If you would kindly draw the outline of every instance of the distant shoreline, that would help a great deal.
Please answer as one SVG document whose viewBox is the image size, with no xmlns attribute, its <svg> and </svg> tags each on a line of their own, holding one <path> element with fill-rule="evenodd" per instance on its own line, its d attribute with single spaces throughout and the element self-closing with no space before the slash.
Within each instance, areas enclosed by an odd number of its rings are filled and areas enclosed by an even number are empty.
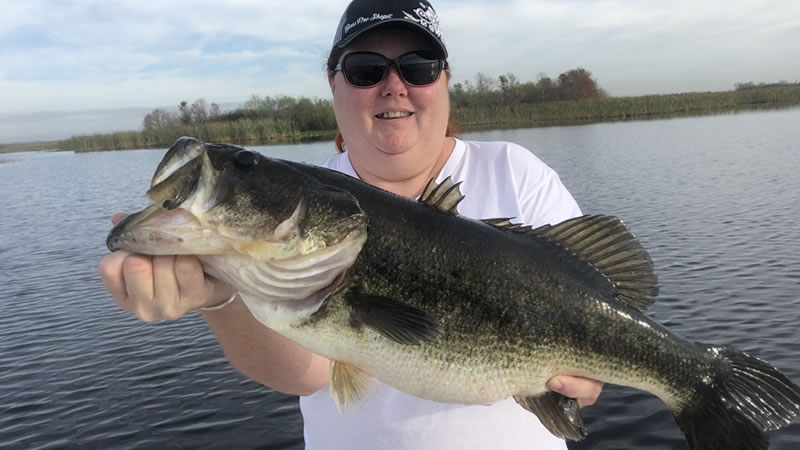
<svg viewBox="0 0 800 450">
<path fill-rule="evenodd" d="M 451 117 L 458 130 L 464 132 L 476 129 L 490 129 L 529 126 L 548 126 L 608 121 L 649 119 L 700 114 L 708 114 L 768 107 L 785 108 L 800 105 L 800 86 L 785 86 L 779 87 L 744 89 L 731 91 L 622 97 L 569 101 L 462 108 L 452 108 Z M 334 138 L 335 130 L 295 131 L 290 124 L 280 124 L 280 132 L 269 131 L 276 129 L 275 123 L 243 119 L 232 122 L 195 124 L 162 130 L 157 134 L 140 131 L 130 131 L 72 137 L 64 140 L 0 144 L 0 153 L 59 150 L 80 152 L 154 148 L 167 148 L 178 136 L 189 135 L 211 142 L 233 142 L 243 145 L 267 145 Z"/>
<path fill-rule="evenodd" d="M 7 153 L 38 151 L 55 151 L 59 150 L 59 145 L 65 141 L 61 140 L 56 140 L 54 141 L 39 141 L 20 143 L 16 143 L 0 144 L 0 154 Z"/>
</svg>

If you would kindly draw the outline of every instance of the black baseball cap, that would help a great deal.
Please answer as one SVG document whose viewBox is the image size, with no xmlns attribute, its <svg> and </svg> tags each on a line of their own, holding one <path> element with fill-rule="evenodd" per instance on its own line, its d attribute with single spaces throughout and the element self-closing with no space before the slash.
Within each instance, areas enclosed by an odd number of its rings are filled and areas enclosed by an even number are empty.
<svg viewBox="0 0 800 450">
<path fill-rule="evenodd" d="M 441 54 L 442 59 L 447 59 L 447 51 L 441 36 L 438 16 L 430 4 L 423 0 L 353 0 L 346 9 L 339 23 L 333 43 L 333 47 L 343 48 L 358 36 L 367 31 L 377 27 L 390 24 L 405 27 L 429 37 Z"/>
</svg>

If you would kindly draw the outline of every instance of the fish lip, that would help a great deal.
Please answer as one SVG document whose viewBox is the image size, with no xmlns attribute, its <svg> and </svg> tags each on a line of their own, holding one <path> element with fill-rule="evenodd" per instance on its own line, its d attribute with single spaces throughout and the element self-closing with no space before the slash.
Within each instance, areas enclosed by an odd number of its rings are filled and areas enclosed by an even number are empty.
<svg viewBox="0 0 800 450">
<path fill-rule="evenodd" d="M 144 221 L 163 208 L 156 205 L 151 205 L 146 208 L 138 212 L 128 215 L 115 225 L 109 233 L 106 240 L 107 247 L 111 252 L 121 250 L 120 244 L 121 238 L 124 233 L 133 228 L 140 223 Z"/>
<path fill-rule="evenodd" d="M 190 211 L 183 208 L 176 208 L 171 210 L 155 205 L 151 205 L 146 208 L 125 218 L 114 226 L 106 238 L 106 245 L 110 251 L 122 250 L 151 255 L 206 254 L 215 254 L 222 250 L 219 246 L 214 246 L 213 234 L 202 224 L 201 220 Z M 188 246 L 186 242 L 202 242 L 208 244 L 201 248 Z M 186 236 L 192 236 L 190 240 L 185 240 Z M 164 227 L 164 220 L 168 226 Z"/>
</svg>

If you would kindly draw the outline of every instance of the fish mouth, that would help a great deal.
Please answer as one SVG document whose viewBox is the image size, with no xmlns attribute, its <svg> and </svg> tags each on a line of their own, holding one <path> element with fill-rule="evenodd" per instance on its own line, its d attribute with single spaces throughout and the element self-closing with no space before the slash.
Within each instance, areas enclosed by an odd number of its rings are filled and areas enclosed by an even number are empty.
<svg viewBox="0 0 800 450">
<path fill-rule="evenodd" d="M 123 250 L 146 254 L 157 255 L 217 254 L 230 250 L 230 246 L 220 239 L 216 233 L 204 226 L 198 218 L 188 210 L 182 208 L 166 209 L 158 205 L 151 205 L 142 211 L 129 215 L 113 227 L 106 240 L 106 244 L 110 251 Z"/>
<path fill-rule="evenodd" d="M 192 138 L 184 137 L 177 140 L 161 161 L 153 177 L 147 196 L 152 205 L 136 213 L 129 215 L 113 228 L 105 241 L 110 251 L 122 250 L 151 255 L 213 255 L 232 251 L 234 241 L 243 237 L 228 229 L 208 211 L 224 201 L 229 193 L 225 185 L 223 170 L 215 165 L 205 143 Z"/>
<path fill-rule="evenodd" d="M 355 263 L 366 240 L 366 216 L 351 193 L 324 185 L 279 161 L 260 157 L 240 147 L 204 143 L 192 138 L 181 138 L 171 147 L 158 167 L 147 192 L 150 205 L 118 222 L 107 236 L 106 244 L 110 251 L 121 250 L 148 255 L 192 255 L 199 259 L 206 273 L 233 286 L 254 312 L 258 311 L 261 322 L 279 322 L 312 313 L 331 292 L 342 285 L 346 273 Z"/>
</svg>

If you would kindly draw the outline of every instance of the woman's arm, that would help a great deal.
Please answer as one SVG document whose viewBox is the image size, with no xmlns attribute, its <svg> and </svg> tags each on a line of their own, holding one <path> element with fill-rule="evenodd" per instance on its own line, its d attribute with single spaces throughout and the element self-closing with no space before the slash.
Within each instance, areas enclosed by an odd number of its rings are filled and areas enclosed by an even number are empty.
<svg viewBox="0 0 800 450">
<path fill-rule="evenodd" d="M 308 351 L 289 339 L 266 327 L 255 319 L 242 301 L 235 301 L 229 305 L 217 311 L 203 312 L 205 319 L 214 332 L 230 363 L 243 374 L 278 391 L 299 395 L 310 395 L 328 385 L 330 364 L 328 359 Z"/>
</svg>

